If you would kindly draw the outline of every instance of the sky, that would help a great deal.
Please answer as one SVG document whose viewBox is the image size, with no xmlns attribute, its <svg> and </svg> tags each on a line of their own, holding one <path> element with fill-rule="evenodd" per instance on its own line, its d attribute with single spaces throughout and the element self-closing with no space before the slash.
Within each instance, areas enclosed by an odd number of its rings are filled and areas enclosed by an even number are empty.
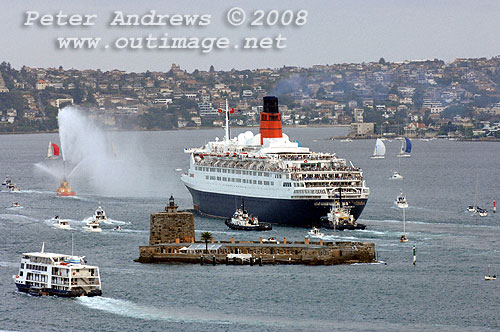
<svg viewBox="0 0 500 332">
<path fill-rule="evenodd" d="M 58 67 L 82 69 L 121 70 L 140 72 L 147 71 L 167 71 L 174 62 L 190 72 L 195 69 L 206 70 L 212 65 L 218 70 L 265 68 L 274 68 L 286 65 L 307 67 L 317 64 L 352 63 L 376 61 L 383 56 L 388 61 L 414 60 L 438 58 L 449 62 L 462 57 L 489 57 L 500 55 L 500 1 L 404 0 L 265 0 L 242 1 L 236 0 L 203 0 L 84 1 L 14 1 L 0 0 L 0 61 L 7 61 L 17 68 L 23 65 L 34 67 Z M 209 24 L 202 26 L 175 26 L 170 23 L 164 26 L 111 26 L 115 12 L 140 16 L 152 12 L 163 15 L 210 15 Z M 186 38 L 199 44 L 206 38 L 228 38 L 227 48 L 202 52 L 202 48 L 194 49 L 146 49 L 145 40 L 150 34 L 154 37 Z M 37 12 L 39 16 L 56 14 L 61 10 L 63 14 L 98 15 L 89 26 L 50 25 L 41 26 L 38 20 L 31 20 L 32 25 L 27 25 L 28 11 Z M 58 38 L 85 37 L 102 38 L 96 49 L 65 49 L 58 46 Z M 245 20 L 241 25 L 233 26 L 228 21 L 228 12 L 237 6 L 245 12 Z M 143 49 L 118 48 L 114 43 L 119 40 L 130 45 L 130 38 L 143 38 Z M 271 44 L 271 48 L 245 49 L 245 38 L 265 38 L 263 46 Z M 296 21 L 300 11 L 306 11 L 305 21 Z M 264 19 L 258 20 L 260 9 Z M 252 21 L 263 25 L 251 26 Z M 281 38 L 278 49 L 276 37 Z"/>
</svg>

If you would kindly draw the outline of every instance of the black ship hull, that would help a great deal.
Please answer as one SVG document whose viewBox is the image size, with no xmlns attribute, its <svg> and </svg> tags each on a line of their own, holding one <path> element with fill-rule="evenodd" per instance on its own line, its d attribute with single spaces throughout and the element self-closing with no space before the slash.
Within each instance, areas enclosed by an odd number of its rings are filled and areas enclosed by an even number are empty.
<svg viewBox="0 0 500 332">
<path fill-rule="evenodd" d="M 196 190 L 187 186 L 192 196 L 193 200 L 194 209 L 201 213 L 212 217 L 223 218 L 225 219 L 233 215 L 235 209 L 241 205 L 242 200 L 244 200 L 245 208 L 250 211 L 259 218 L 262 222 L 300 227 L 321 226 L 321 216 L 326 216 L 330 210 L 334 200 L 304 199 L 290 199 L 264 198 L 234 195 L 207 192 Z M 350 213 L 353 214 L 355 220 L 360 216 L 366 204 L 367 199 L 342 199 L 343 205 L 350 207 Z"/>
</svg>

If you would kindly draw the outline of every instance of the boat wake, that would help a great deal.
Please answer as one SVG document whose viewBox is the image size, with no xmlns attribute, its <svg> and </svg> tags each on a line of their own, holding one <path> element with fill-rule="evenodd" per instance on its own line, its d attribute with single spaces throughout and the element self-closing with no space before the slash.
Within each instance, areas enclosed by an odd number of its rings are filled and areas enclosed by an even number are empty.
<svg viewBox="0 0 500 332">
<path fill-rule="evenodd" d="M 118 220 L 110 219 L 112 218 L 107 218 L 107 220 L 102 222 L 105 224 L 109 224 L 124 225 L 129 225 L 132 223 L 130 222 L 122 221 Z M 93 220 L 93 217 L 87 217 L 87 218 L 79 222 L 87 223 L 92 220 Z"/>
<path fill-rule="evenodd" d="M 38 222 L 39 220 L 34 218 L 23 215 L 17 214 L 0 214 L 0 219 L 2 219 L 12 221 L 25 221 Z"/>
<path fill-rule="evenodd" d="M 131 318 L 146 320 L 164 321 L 173 322 L 185 322 L 194 323 L 198 322 L 224 324 L 229 324 L 234 323 L 232 319 L 225 317 L 219 317 L 215 314 L 197 312 L 196 314 L 190 313 L 186 311 L 175 311 L 174 309 L 160 308 L 137 304 L 130 301 L 103 297 L 81 297 L 76 299 L 83 305 L 89 308 L 108 312 L 114 314 Z"/>
</svg>

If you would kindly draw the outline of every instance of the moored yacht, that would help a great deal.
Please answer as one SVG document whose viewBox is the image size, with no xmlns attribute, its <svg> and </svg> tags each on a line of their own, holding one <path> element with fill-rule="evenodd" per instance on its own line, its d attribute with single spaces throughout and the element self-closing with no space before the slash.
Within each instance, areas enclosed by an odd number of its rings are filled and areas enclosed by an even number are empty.
<svg viewBox="0 0 500 332">
<path fill-rule="evenodd" d="M 32 295 L 54 295 L 67 297 L 86 296 L 99 296 L 102 294 L 99 268 L 96 266 L 87 265 L 84 256 L 76 256 L 53 253 L 45 253 L 43 244 L 40 252 L 23 253 L 18 274 L 13 276 L 16 285 L 19 291 L 28 293 Z"/>
</svg>

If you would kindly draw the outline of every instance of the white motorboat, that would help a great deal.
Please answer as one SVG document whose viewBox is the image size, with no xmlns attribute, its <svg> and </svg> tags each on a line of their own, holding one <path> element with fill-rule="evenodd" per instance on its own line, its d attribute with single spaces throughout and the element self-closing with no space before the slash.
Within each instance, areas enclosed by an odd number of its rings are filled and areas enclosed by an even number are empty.
<svg viewBox="0 0 500 332">
<path fill-rule="evenodd" d="M 105 212 L 99 202 L 99 205 L 97 209 L 96 209 L 92 218 L 92 220 L 98 223 L 104 222 L 102 223 L 108 223 L 108 220 Z"/>
<path fill-rule="evenodd" d="M 314 227 L 308 232 L 308 237 L 312 237 L 321 238 L 325 236 L 325 234 L 320 232 L 320 230 L 318 228 Z"/>
<path fill-rule="evenodd" d="M 20 188 L 16 186 L 16 184 L 12 182 L 11 182 L 7 184 L 7 189 L 8 189 L 12 192 L 20 192 Z"/>
<path fill-rule="evenodd" d="M 402 193 L 400 193 L 397 197 L 395 203 L 399 209 L 400 208 L 404 209 L 408 208 L 408 204 L 405 195 Z"/>
<path fill-rule="evenodd" d="M 347 139 L 342 139 L 341 142 L 353 142 L 353 140 L 349 138 L 345 138 Z"/>
<path fill-rule="evenodd" d="M 403 177 L 399 172 L 395 171 L 394 171 L 392 176 L 388 179 L 395 180 L 402 180 L 403 178 Z"/>
<path fill-rule="evenodd" d="M 114 227 L 113 230 L 114 231 L 122 231 L 122 229 L 120 225 L 118 225 Z"/>
<path fill-rule="evenodd" d="M 13 202 L 11 206 L 13 208 L 22 208 L 22 206 L 17 202 Z"/>
<path fill-rule="evenodd" d="M 70 225 L 68 221 L 63 219 L 60 219 L 59 216 L 55 216 L 54 219 L 56 221 L 53 225 L 53 227 L 61 229 L 71 229 Z"/>
<path fill-rule="evenodd" d="M 403 233 L 400 238 L 400 242 L 408 242 L 408 239 L 406 235 L 406 229 L 405 222 L 406 224 L 405 217 L 405 212 L 407 207 L 408 209 L 408 203 L 407 203 L 405 195 L 402 193 L 397 197 L 395 204 L 396 203 L 398 207 L 402 209 L 403 213 Z"/>
<path fill-rule="evenodd" d="M 83 227 L 84 231 L 89 232 L 102 232 L 102 230 L 100 227 L 98 222 L 94 221 L 91 221 L 84 226 Z"/>
<path fill-rule="evenodd" d="M 40 252 L 23 253 L 18 274 L 12 276 L 18 290 L 35 296 L 52 295 L 67 297 L 88 296 L 98 296 L 102 295 L 99 267 L 95 266 L 85 265 L 87 264 L 84 256 L 77 256 L 53 253 L 46 253 L 44 250 L 45 243 L 43 243 L 42 248 Z"/>
<path fill-rule="evenodd" d="M 377 138 L 376 143 L 373 154 L 371 157 L 373 159 L 384 159 L 385 157 L 386 150 L 385 145 L 381 139 L 379 138 Z"/>
</svg>

